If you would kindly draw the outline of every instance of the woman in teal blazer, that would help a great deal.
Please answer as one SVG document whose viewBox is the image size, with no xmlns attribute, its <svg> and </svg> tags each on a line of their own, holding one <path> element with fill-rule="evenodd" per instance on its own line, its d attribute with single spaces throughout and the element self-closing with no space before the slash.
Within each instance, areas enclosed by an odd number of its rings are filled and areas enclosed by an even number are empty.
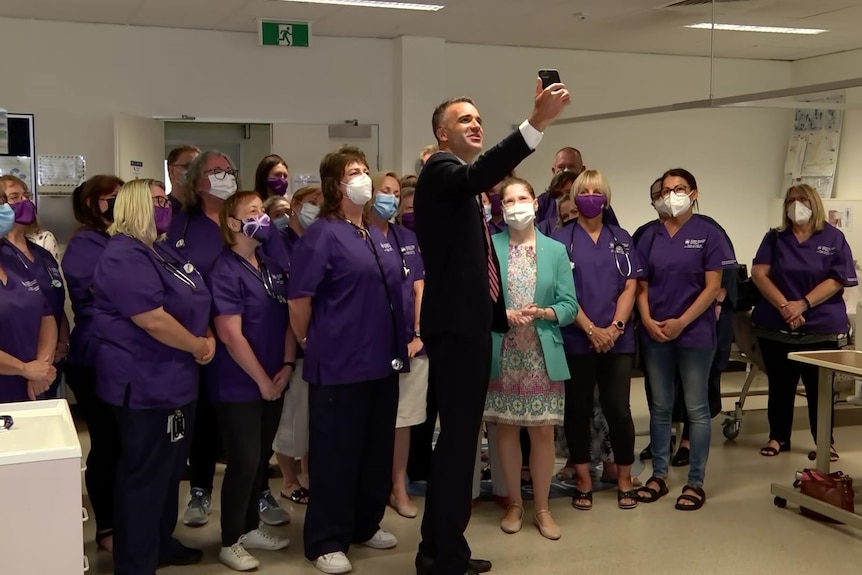
<svg viewBox="0 0 862 575">
<path fill-rule="evenodd" d="M 536 231 L 534 220 L 537 206 L 535 194 L 529 183 L 519 178 L 508 178 L 501 189 L 504 218 L 509 229 L 493 236 L 492 242 L 500 263 L 503 295 L 511 328 L 507 334 L 493 333 L 491 377 L 485 410 L 485 421 L 497 425 L 498 451 L 509 499 L 506 513 L 501 523 L 501 529 L 509 534 L 520 531 L 524 509 L 520 488 L 521 472 L 520 428 L 527 428 L 531 438 L 532 452 L 530 472 L 533 478 L 535 511 L 534 521 L 542 535 L 550 539 L 560 539 L 560 529 L 549 513 L 548 498 L 555 460 L 554 425 L 563 425 L 565 384 L 570 375 L 565 356 L 560 327 L 573 323 L 578 310 L 571 266 L 564 246 Z"/>
</svg>

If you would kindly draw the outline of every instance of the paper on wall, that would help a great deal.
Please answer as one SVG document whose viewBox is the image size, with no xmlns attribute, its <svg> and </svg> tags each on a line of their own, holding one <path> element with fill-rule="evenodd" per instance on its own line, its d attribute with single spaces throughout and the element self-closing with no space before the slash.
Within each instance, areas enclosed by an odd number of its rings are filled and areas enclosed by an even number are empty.
<svg viewBox="0 0 862 575">
<path fill-rule="evenodd" d="M 851 207 L 847 205 L 837 205 L 826 205 L 827 221 L 837 228 L 845 232 L 852 232 L 852 219 L 853 213 Z"/>
<path fill-rule="evenodd" d="M 9 136 L 8 133 L 8 122 L 7 111 L 4 109 L 0 109 L 0 154 L 9 154 L 8 141 Z"/>
<path fill-rule="evenodd" d="M 804 134 L 795 133 L 791 136 L 789 141 L 786 159 L 785 163 L 784 174 L 788 174 L 792 177 L 799 177 L 802 172 L 803 163 L 806 155 L 807 140 Z"/>
<path fill-rule="evenodd" d="M 837 162 L 840 134 L 836 132 L 823 131 L 811 133 L 807 137 L 807 142 L 801 174 L 803 176 L 816 177 L 820 176 L 827 177 L 834 176 Z"/>
<path fill-rule="evenodd" d="M 0 175 L 12 175 L 17 177 L 24 181 L 28 189 L 33 190 L 33 176 L 31 172 L 31 158 L 24 156 L 0 156 Z"/>
<path fill-rule="evenodd" d="M 85 161 L 83 156 L 38 156 L 38 168 L 39 186 L 77 186 L 85 180 Z"/>
</svg>

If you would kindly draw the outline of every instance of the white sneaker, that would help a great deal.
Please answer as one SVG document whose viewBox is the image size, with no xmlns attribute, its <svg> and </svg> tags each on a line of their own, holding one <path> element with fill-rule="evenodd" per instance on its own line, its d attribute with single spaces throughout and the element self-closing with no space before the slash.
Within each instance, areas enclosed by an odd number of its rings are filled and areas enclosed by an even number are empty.
<svg viewBox="0 0 862 575">
<path fill-rule="evenodd" d="M 315 564 L 317 569 L 325 573 L 335 575 L 348 573 L 352 571 L 352 565 L 344 552 L 336 552 L 322 555 L 316 559 Z"/>
<path fill-rule="evenodd" d="M 378 549 L 382 550 L 389 549 L 396 547 L 398 540 L 393 534 L 380 529 L 379 529 L 371 539 L 363 543 L 366 546 L 374 549 Z"/>
<path fill-rule="evenodd" d="M 239 542 L 245 549 L 254 549 L 274 551 L 283 549 L 289 546 L 289 539 L 276 536 L 263 528 L 262 526 L 240 537 Z"/>
<path fill-rule="evenodd" d="M 250 554 L 247 551 L 239 541 L 230 547 L 222 547 L 219 554 L 219 560 L 228 567 L 236 571 L 249 571 L 259 567 L 259 561 Z"/>
</svg>

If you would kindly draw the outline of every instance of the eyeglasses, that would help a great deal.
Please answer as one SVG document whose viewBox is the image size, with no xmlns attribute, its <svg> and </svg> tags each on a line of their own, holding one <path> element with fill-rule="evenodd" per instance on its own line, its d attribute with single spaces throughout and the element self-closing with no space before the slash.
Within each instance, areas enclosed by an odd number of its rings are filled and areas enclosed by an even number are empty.
<svg viewBox="0 0 862 575">
<path fill-rule="evenodd" d="M 674 188 L 665 188 L 660 191 L 660 197 L 668 196 L 671 192 L 678 195 L 684 195 L 688 194 L 690 190 L 686 186 L 680 185 Z"/>
<path fill-rule="evenodd" d="M 226 176 L 230 175 L 235 177 L 238 172 L 234 169 L 230 169 L 226 170 L 219 168 L 214 169 L 205 171 L 204 174 L 210 174 L 215 176 L 219 180 L 223 180 Z"/>
<path fill-rule="evenodd" d="M 164 208 L 170 206 L 170 202 L 166 197 L 162 196 L 154 196 L 152 199 L 154 205 L 160 207 Z"/>
</svg>

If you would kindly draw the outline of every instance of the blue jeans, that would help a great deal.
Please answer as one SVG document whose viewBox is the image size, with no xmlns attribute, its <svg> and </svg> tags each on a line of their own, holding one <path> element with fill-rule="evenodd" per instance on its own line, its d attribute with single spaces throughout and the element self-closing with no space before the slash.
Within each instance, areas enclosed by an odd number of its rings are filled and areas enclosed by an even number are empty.
<svg viewBox="0 0 862 575">
<path fill-rule="evenodd" d="M 666 478 L 668 474 L 672 415 L 675 399 L 675 382 L 677 369 L 681 377 L 688 421 L 690 425 L 691 454 L 688 484 L 694 486 L 703 486 L 711 438 L 711 427 L 708 397 L 708 382 L 711 365 L 715 352 L 715 348 L 694 348 L 680 347 L 674 342 L 659 343 L 651 340 L 644 345 L 644 360 L 652 395 L 650 407 L 650 438 L 653 457 L 653 475 L 660 478 Z"/>
</svg>

